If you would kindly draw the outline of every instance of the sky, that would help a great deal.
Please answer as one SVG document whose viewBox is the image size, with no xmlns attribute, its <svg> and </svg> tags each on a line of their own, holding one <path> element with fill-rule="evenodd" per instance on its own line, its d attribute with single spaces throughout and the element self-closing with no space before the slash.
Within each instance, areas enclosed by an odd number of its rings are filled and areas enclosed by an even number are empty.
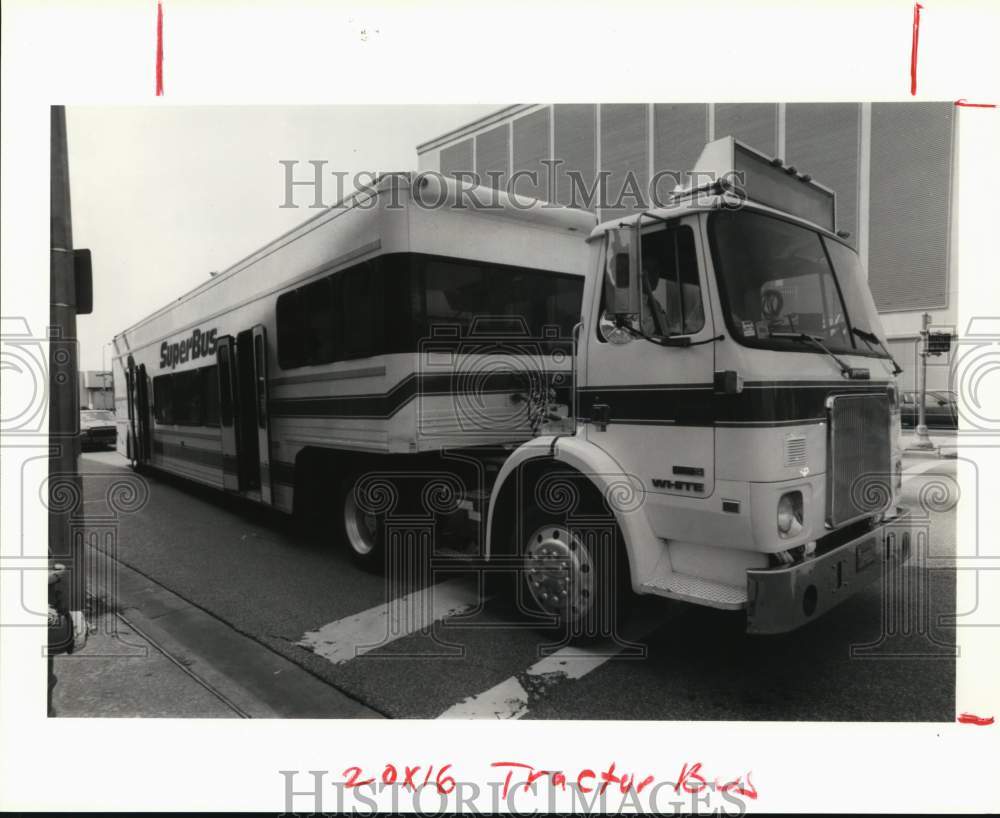
<svg viewBox="0 0 1000 818">
<path fill-rule="evenodd" d="M 298 160 L 296 178 L 311 179 L 310 160 L 325 160 L 327 171 L 376 172 L 417 169 L 416 145 L 497 109 L 500 105 L 309 107 L 68 107 L 67 123 L 74 247 L 91 249 L 94 269 L 94 312 L 78 319 L 81 369 L 101 369 L 110 367 L 110 340 L 117 333 L 201 283 L 214 271 L 220 271 L 314 214 L 310 190 L 299 188 L 295 199 L 298 209 L 280 208 L 285 199 L 285 170 L 279 160 Z M 325 178 L 324 200 L 331 205 L 336 183 L 332 174 Z"/>
</svg>

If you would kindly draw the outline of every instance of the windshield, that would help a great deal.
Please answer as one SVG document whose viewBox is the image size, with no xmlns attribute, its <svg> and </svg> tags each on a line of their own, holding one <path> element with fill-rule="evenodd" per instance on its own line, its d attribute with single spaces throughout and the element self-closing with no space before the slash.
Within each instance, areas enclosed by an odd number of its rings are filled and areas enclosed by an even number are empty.
<svg viewBox="0 0 1000 818">
<path fill-rule="evenodd" d="M 115 416 L 112 412 L 104 410 L 85 410 L 81 412 L 81 416 L 84 420 L 93 421 L 107 421 L 114 422 Z"/>
<path fill-rule="evenodd" d="M 887 340 L 875 305 L 870 291 L 867 285 L 867 277 L 856 252 L 837 241 L 825 238 L 823 242 L 827 250 L 838 280 L 852 327 L 867 332 L 874 333 L 881 343 L 887 347 Z M 881 357 L 888 357 L 888 352 L 876 346 L 872 353 Z M 858 347 L 867 351 L 868 347 L 863 340 L 855 340 Z"/>
<path fill-rule="evenodd" d="M 774 217 L 747 210 L 714 213 L 710 221 L 710 237 L 726 320 L 733 337 L 746 345 L 780 349 L 809 350 L 785 335 L 804 333 L 816 337 L 832 352 L 885 355 L 875 344 L 870 346 L 851 332 L 853 327 L 883 335 L 855 253 L 843 245 L 823 238 L 817 231 Z"/>
</svg>

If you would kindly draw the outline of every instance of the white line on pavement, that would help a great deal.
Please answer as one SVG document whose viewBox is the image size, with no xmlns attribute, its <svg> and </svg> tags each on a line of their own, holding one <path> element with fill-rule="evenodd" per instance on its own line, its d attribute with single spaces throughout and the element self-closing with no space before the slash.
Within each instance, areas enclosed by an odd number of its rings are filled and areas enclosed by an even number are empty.
<svg viewBox="0 0 1000 818">
<path fill-rule="evenodd" d="M 311 651 L 334 664 L 341 664 L 398 639 L 428 628 L 438 620 L 472 610 L 481 603 L 477 583 L 464 579 L 453 579 L 424 588 L 362 612 L 327 624 L 315 630 L 307 632 L 297 644 Z"/>
<path fill-rule="evenodd" d="M 579 679 L 621 653 L 629 645 L 617 643 L 608 643 L 590 648 L 568 646 L 560 649 L 532 665 L 522 674 L 508 678 L 484 692 L 467 698 L 443 712 L 437 718 L 450 719 L 519 719 L 527 714 L 531 698 L 543 695 L 550 688 L 566 680 Z M 640 640 L 663 620 L 641 619 L 626 629 L 626 640 L 632 644 Z"/>
</svg>

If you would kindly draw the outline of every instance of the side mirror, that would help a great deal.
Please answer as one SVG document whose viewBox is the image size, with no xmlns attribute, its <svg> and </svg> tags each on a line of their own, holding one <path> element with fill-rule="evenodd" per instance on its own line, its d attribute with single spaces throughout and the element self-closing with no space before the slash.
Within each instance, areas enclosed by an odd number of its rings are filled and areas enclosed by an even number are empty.
<svg viewBox="0 0 1000 818">
<path fill-rule="evenodd" d="M 641 268 L 639 231 L 633 227 L 611 228 L 607 234 L 606 276 L 605 280 L 607 313 L 615 319 L 640 313 L 640 272 Z"/>
</svg>

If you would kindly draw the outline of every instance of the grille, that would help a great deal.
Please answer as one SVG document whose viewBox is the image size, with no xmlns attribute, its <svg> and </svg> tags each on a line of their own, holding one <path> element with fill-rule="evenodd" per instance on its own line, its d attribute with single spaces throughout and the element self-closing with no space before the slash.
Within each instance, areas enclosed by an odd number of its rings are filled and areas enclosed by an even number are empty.
<svg viewBox="0 0 1000 818">
<path fill-rule="evenodd" d="M 786 437 L 785 444 L 785 466 L 791 466 L 806 463 L 806 439 L 800 436 Z"/>
<path fill-rule="evenodd" d="M 836 527 L 882 510 L 891 502 L 890 433 L 889 404 L 887 395 L 842 395 L 831 398 L 828 403 L 829 417 L 829 444 L 827 476 L 827 522 Z"/>
</svg>

